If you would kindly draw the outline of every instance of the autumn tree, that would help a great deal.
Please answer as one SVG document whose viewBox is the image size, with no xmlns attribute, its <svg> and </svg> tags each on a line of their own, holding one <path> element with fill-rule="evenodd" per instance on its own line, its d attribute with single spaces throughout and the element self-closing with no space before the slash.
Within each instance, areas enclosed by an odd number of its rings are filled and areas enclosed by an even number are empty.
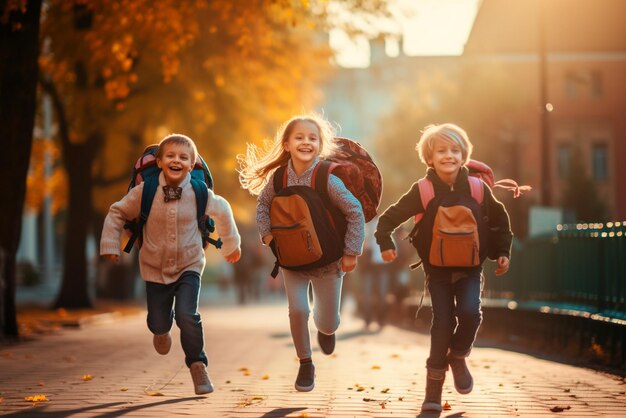
<svg viewBox="0 0 626 418">
<path fill-rule="evenodd" d="M 225 183 L 235 189 L 234 151 L 246 141 L 264 136 L 269 127 L 293 112 L 312 105 L 315 100 L 314 83 L 328 65 L 328 50 L 323 46 L 318 25 L 330 16 L 328 2 L 267 1 L 193 2 L 162 1 L 154 3 L 146 0 L 115 2 L 84 0 L 70 3 L 58 0 L 51 2 L 44 23 L 45 38 L 50 40 L 50 54 L 42 57 L 42 65 L 49 77 L 41 83 L 54 100 L 64 163 L 68 170 L 69 194 L 64 269 L 61 291 L 56 306 L 77 307 L 90 305 L 87 289 L 85 243 L 91 225 L 94 172 L 109 178 L 122 165 L 128 166 L 128 159 L 120 157 L 118 142 L 113 167 L 109 167 L 110 160 L 100 160 L 113 136 L 124 143 L 119 131 L 112 131 L 134 109 L 132 116 L 139 122 L 124 127 L 128 138 L 150 138 L 130 141 L 139 147 L 129 155 L 136 155 L 144 142 L 156 142 L 164 129 L 184 131 L 199 140 L 200 150 L 220 171 L 229 172 Z M 381 12 L 384 1 L 346 1 L 344 6 L 367 14 Z"/>
<path fill-rule="evenodd" d="M 0 338 L 18 336 L 18 331 L 15 312 L 16 264 L 16 254 L 21 235 L 21 219 L 26 189 L 26 177 L 31 149 L 35 110 L 37 77 L 38 73 L 37 60 L 39 53 L 39 18 L 42 0 L 17 1 L 3 0 L 0 4 L 0 138 L 2 138 L 3 151 L 0 155 L 0 185 L 4 195 L 0 201 Z"/>
</svg>

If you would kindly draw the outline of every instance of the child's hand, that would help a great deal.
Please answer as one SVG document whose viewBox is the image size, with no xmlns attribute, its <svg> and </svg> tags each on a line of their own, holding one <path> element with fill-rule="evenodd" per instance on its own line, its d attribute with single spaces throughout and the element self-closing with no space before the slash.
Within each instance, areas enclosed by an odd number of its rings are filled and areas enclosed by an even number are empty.
<svg viewBox="0 0 626 418">
<path fill-rule="evenodd" d="M 269 246 L 270 243 L 273 239 L 273 235 L 269 234 L 263 237 L 262 238 L 263 243 L 267 246 Z"/>
<path fill-rule="evenodd" d="M 240 259 L 241 255 L 241 250 L 242 249 L 238 248 L 237 249 L 227 256 L 224 258 L 230 263 L 235 263 Z"/>
<path fill-rule="evenodd" d="M 502 256 L 498 257 L 497 262 L 498 266 L 495 271 L 496 276 L 499 276 L 504 274 L 509 270 L 510 262 L 509 258 L 505 256 Z"/>
<path fill-rule="evenodd" d="M 344 254 L 341 260 L 341 267 L 343 272 L 349 272 L 355 269 L 355 268 L 357 264 L 357 256 L 355 255 L 348 255 Z"/>
<path fill-rule="evenodd" d="M 116 263 L 119 261 L 119 256 L 114 254 L 103 254 L 102 257 L 103 258 L 108 261 Z"/>
<path fill-rule="evenodd" d="M 383 261 L 388 262 L 394 261 L 397 257 L 397 253 L 395 249 L 389 249 L 381 252 L 381 255 L 383 259 Z"/>
</svg>

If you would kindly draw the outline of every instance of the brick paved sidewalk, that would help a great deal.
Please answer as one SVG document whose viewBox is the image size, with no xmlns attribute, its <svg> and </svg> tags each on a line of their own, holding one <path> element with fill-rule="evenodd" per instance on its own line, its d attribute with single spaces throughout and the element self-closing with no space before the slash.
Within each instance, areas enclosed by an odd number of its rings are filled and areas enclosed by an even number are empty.
<svg viewBox="0 0 626 418">
<path fill-rule="evenodd" d="M 380 332 L 364 332 L 360 321 L 345 313 L 340 327 L 336 353 L 325 357 L 315 346 L 316 388 L 310 393 L 295 392 L 293 385 L 298 366 L 289 334 L 286 302 L 245 307 L 223 306 L 202 308 L 210 372 L 217 391 L 207 396 L 195 396 L 188 371 L 183 365 L 182 351 L 176 337 L 171 353 L 163 357 L 154 352 L 143 314 L 89 326 L 79 330 L 69 330 L 28 343 L 0 348 L 0 415 L 28 417 L 167 417 L 179 415 L 205 417 L 392 417 L 440 416 L 418 413 L 423 397 L 425 375 L 424 362 L 428 352 L 428 336 L 388 326 Z M 452 407 L 440 415 L 448 417 L 560 416 L 575 417 L 626 417 L 626 385 L 620 379 L 592 371 L 493 348 L 476 348 L 469 362 L 475 378 L 475 390 L 469 395 L 456 394 L 449 375 L 444 388 L 444 398 Z M 38 394 L 44 395 L 50 400 L 34 404 L 23 399 Z M 93 376 L 91 380 L 82 380 L 85 375 Z M 560 407 L 563 412 L 550 412 Z"/>
</svg>

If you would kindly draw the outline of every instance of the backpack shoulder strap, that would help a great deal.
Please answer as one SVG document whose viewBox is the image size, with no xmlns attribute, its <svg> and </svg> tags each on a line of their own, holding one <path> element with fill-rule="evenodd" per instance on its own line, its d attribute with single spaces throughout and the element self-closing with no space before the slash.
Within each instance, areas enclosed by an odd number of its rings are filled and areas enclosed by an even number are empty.
<svg viewBox="0 0 626 418">
<path fill-rule="evenodd" d="M 210 234 L 215 231 L 215 227 L 213 219 L 206 215 L 206 207 L 208 199 L 208 186 L 203 181 L 192 177 L 190 181 L 196 199 L 197 217 L 198 228 L 199 228 L 202 238 L 203 248 L 208 244 L 213 244 L 217 249 L 221 248 L 222 243 L 220 238 L 216 240 L 210 237 Z"/>
<path fill-rule="evenodd" d="M 158 176 L 151 176 L 144 179 L 142 192 L 140 213 L 136 228 L 132 234 L 124 249 L 129 254 L 136 240 L 142 233 L 143 227 L 147 220 L 158 186 Z"/>
<path fill-rule="evenodd" d="M 206 210 L 206 206 L 208 198 L 208 189 L 206 184 L 192 177 L 190 183 L 194 191 L 196 199 L 197 216 L 198 220 L 204 217 Z"/>
<path fill-rule="evenodd" d="M 335 163 L 333 163 L 327 160 L 321 160 L 314 169 L 311 179 L 311 188 L 318 192 L 328 207 L 332 206 L 328 192 L 328 188 L 329 178 L 331 171 L 338 165 Z"/>
<path fill-rule="evenodd" d="M 480 204 L 482 204 L 484 200 L 484 184 L 479 178 L 472 176 L 468 176 L 469 185 L 470 189 L 470 193 L 473 199 L 477 201 Z"/>
<path fill-rule="evenodd" d="M 418 184 L 422 206 L 425 210 L 430 202 L 435 196 L 433 183 L 425 177 L 418 180 Z M 424 212 L 422 212 L 415 215 L 414 223 L 418 223 L 423 216 Z"/>
<path fill-rule="evenodd" d="M 283 165 L 278 167 L 274 172 L 273 181 L 274 192 L 276 193 L 280 192 L 283 188 L 287 187 L 287 177 L 288 173 L 287 166 Z"/>
</svg>

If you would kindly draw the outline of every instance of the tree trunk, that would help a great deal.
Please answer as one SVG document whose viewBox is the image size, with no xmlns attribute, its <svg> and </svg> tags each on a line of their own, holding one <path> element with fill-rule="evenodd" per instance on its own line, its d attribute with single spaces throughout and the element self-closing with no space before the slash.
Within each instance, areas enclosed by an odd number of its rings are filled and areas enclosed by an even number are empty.
<svg viewBox="0 0 626 418">
<path fill-rule="evenodd" d="M 64 152 L 69 181 L 69 196 L 64 259 L 64 270 L 60 292 L 55 303 L 54 307 L 77 308 L 91 308 L 92 304 L 88 289 L 88 278 L 86 252 L 85 251 L 89 227 L 91 226 L 93 175 L 92 171 L 93 163 L 98 150 L 102 143 L 101 133 L 92 133 L 86 142 L 79 144 L 67 144 L 64 148 Z"/>
<path fill-rule="evenodd" d="M 10 13 L 7 22 L 0 22 L 0 91 L 2 95 L 0 102 L 0 138 L 3 150 L 0 154 L 0 188 L 2 195 L 0 202 L 0 252 L 3 256 L 2 270 L 0 274 L 0 337 L 18 337 L 15 300 L 16 280 L 15 274 L 16 254 L 21 234 L 21 221 L 26 189 L 26 180 L 30 157 L 36 105 L 36 88 L 38 75 L 39 35 L 41 0 L 28 0 L 24 12 L 14 11 Z M 7 6 L 7 1 L 0 1 L 0 14 Z"/>
</svg>

